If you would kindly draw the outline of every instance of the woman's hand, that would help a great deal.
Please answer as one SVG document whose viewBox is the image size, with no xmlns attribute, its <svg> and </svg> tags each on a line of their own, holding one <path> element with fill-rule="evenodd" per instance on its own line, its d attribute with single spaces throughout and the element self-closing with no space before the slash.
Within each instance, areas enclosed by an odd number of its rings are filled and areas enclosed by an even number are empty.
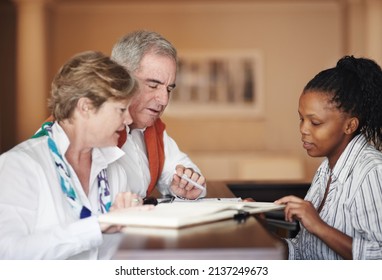
<svg viewBox="0 0 382 280">
<path fill-rule="evenodd" d="M 110 208 L 110 212 L 116 211 L 120 211 L 124 209 L 133 209 L 145 211 L 152 209 L 153 209 L 154 205 L 143 205 L 143 199 L 136 194 L 135 193 L 127 192 L 122 192 L 117 194 L 115 200 L 113 204 Z M 100 223 L 100 225 L 102 233 L 114 233 L 119 232 L 122 228 L 124 226 L 118 225 L 108 224 L 104 223 Z"/>
<path fill-rule="evenodd" d="M 131 207 L 135 207 L 143 205 L 143 199 L 138 195 L 134 193 L 128 192 L 121 192 L 116 195 L 114 202 L 110 208 L 110 211 L 113 211 L 117 209 L 123 209 Z"/>
<path fill-rule="evenodd" d="M 282 198 L 275 201 L 276 204 L 287 204 L 284 210 L 285 216 L 285 220 L 291 222 L 295 220 L 300 221 L 305 228 L 310 232 L 314 234 L 318 231 L 319 227 L 325 224 L 320 217 L 319 214 L 310 201 L 307 201 L 295 196 L 286 196 Z"/>
</svg>

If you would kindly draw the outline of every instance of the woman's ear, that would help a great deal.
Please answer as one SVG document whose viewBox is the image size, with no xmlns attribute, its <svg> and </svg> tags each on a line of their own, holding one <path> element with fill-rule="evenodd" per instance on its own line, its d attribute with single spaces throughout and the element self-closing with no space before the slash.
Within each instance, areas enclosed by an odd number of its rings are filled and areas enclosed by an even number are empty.
<svg viewBox="0 0 382 280">
<path fill-rule="evenodd" d="M 351 134 L 358 130 L 359 123 L 359 119 L 356 117 L 353 117 L 349 118 L 346 125 L 345 132 L 347 134 Z"/>
<path fill-rule="evenodd" d="M 91 108 L 91 102 L 89 98 L 83 97 L 79 99 L 77 103 L 77 108 L 80 114 L 88 114 L 88 112 Z"/>
</svg>

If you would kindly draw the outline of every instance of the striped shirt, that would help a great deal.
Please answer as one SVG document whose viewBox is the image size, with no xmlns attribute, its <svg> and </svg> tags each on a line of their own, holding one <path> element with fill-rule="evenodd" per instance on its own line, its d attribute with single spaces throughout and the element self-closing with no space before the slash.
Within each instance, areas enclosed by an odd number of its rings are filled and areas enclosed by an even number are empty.
<svg viewBox="0 0 382 280">
<path fill-rule="evenodd" d="M 319 167 L 315 175 L 311 186 L 304 200 L 311 201 L 317 210 L 323 199 L 329 176 L 332 178 L 325 203 L 319 215 L 326 223 L 353 238 L 352 243 L 352 253 L 353 259 L 382 259 L 382 154 L 369 144 L 362 135 L 358 135 L 349 143 L 337 162 L 331 174 L 327 158 Z M 289 251 L 289 259 L 343 259 L 316 236 L 308 232 L 301 224 L 301 230 L 295 238 L 287 239 Z"/>
</svg>

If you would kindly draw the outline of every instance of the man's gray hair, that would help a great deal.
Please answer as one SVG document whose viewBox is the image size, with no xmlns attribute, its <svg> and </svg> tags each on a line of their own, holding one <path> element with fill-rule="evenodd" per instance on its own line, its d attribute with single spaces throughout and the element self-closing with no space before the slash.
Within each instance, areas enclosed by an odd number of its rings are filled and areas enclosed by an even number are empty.
<svg viewBox="0 0 382 280">
<path fill-rule="evenodd" d="M 177 52 L 175 48 L 169 41 L 159 34 L 151 31 L 139 30 L 127 34 L 118 40 L 116 44 L 113 47 L 111 55 L 112 59 L 126 68 L 129 72 L 135 72 L 139 67 L 142 59 L 148 52 L 169 57 L 173 59 L 177 63 L 178 59 L 177 56 Z"/>
</svg>

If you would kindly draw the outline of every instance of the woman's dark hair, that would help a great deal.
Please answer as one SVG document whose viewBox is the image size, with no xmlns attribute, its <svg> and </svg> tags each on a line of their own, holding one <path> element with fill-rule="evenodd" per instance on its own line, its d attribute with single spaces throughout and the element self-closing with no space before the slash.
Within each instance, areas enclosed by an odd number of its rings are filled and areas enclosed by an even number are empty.
<svg viewBox="0 0 382 280">
<path fill-rule="evenodd" d="M 373 144 L 378 150 L 382 150 L 382 71 L 380 66 L 372 60 L 364 58 L 356 58 L 352 56 L 345 56 L 338 61 L 336 67 L 324 70 L 317 74 L 305 87 L 303 93 L 307 92 L 316 91 L 333 95 L 331 101 L 342 111 L 358 118 L 359 120 L 359 126 L 356 134 L 363 133 L 368 141 Z"/>
</svg>

